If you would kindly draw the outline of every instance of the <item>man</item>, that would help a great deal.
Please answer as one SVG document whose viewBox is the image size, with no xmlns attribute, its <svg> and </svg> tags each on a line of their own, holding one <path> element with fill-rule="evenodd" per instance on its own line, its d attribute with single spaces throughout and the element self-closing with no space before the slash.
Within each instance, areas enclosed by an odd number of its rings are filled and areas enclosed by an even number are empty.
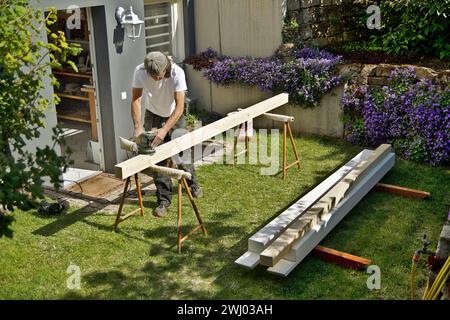
<svg viewBox="0 0 450 320">
<path fill-rule="evenodd" d="M 184 129 L 187 124 L 183 115 L 184 111 L 185 92 L 187 88 L 184 71 L 178 66 L 170 61 L 166 55 L 160 52 L 149 52 L 146 57 L 143 64 L 136 67 L 134 75 L 131 109 L 132 117 L 134 125 L 134 136 L 137 140 L 143 132 L 158 128 L 156 136 L 152 143 L 152 147 L 156 147 L 162 143 L 169 141 L 173 138 L 176 138 L 176 134 L 172 137 L 173 131 L 177 129 Z M 166 215 L 172 199 L 172 182 L 170 177 L 159 173 L 152 173 L 157 191 L 156 193 L 158 204 L 152 213 L 158 217 L 162 217 Z M 177 160 L 176 162 L 179 169 L 187 171 L 192 174 L 192 179 L 187 182 L 194 197 L 198 197 L 202 196 L 202 191 L 197 181 L 193 164 L 184 164 Z M 142 105 L 145 109 L 144 126 L 142 126 L 141 115 Z M 167 166 L 167 159 L 156 165 Z"/>
</svg>

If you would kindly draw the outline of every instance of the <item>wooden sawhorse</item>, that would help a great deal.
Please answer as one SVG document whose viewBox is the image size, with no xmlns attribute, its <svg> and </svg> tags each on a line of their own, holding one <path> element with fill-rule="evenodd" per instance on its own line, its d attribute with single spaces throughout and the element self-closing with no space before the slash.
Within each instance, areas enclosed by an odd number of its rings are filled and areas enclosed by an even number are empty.
<svg viewBox="0 0 450 320">
<path fill-rule="evenodd" d="M 286 170 L 296 165 L 298 165 L 299 170 L 302 168 L 299 156 L 296 147 L 291 128 L 290 123 L 294 121 L 294 117 L 290 116 L 276 114 L 266 113 L 265 112 L 264 116 L 269 119 L 276 121 L 283 122 L 283 151 L 282 170 L 276 174 L 283 173 L 283 179 L 287 178 L 286 177 Z M 290 139 L 296 159 L 297 160 L 288 165 L 286 164 L 287 158 L 287 145 L 286 147 L 287 141 L 287 132 L 289 132 Z"/>
<path fill-rule="evenodd" d="M 137 195 L 138 193 L 139 208 L 129 213 L 124 216 L 122 216 L 122 211 L 126 196 L 128 192 L 128 189 L 131 184 L 131 176 L 127 178 L 125 184 L 123 192 L 121 199 L 119 208 L 114 225 L 113 226 L 114 231 L 117 231 L 118 224 L 133 216 L 137 215 L 140 210 L 140 216 L 144 216 L 144 210 L 141 189 L 138 175 L 137 172 L 134 176 L 136 187 Z"/>
<path fill-rule="evenodd" d="M 157 172 L 165 174 L 178 180 L 178 192 L 177 237 L 177 244 L 178 252 L 181 253 L 181 248 L 183 243 L 188 237 L 201 229 L 206 236 L 208 234 L 204 225 L 186 179 L 191 179 L 191 173 L 181 170 L 165 167 L 151 165 L 144 172 L 148 170 L 152 172 Z M 182 189 L 184 185 L 192 207 L 196 215 L 199 225 L 184 236 L 182 234 Z M 136 215 L 136 213 L 140 211 L 142 217 L 144 213 L 141 190 L 137 174 L 134 174 L 135 178 L 140 208 L 122 217 L 122 212 L 124 201 L 126 197 L 128 187 L 131 181 L 131 177 L 128 177 L 126 181 L 123 194 L 114 226 L 115 232 L 119 223 L 122 222 L 132 216 Z"/>
</svg>

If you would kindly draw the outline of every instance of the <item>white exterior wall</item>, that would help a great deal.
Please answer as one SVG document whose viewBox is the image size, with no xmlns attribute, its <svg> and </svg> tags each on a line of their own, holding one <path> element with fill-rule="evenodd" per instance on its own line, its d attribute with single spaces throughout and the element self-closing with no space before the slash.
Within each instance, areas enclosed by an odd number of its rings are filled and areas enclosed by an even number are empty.
<svg viewBox="0 0 450 320">
<path fill-rule="evenodd" d="M 210 47 L 222 54 L 233 56 L 245 56 L 262 57 L 272 55 L 282 42 L 281 31 L 283 24 L 283 8 L 284 0 L 195 0 L 195 22 L 196 44 L 197 53 Z"/>
</svg>

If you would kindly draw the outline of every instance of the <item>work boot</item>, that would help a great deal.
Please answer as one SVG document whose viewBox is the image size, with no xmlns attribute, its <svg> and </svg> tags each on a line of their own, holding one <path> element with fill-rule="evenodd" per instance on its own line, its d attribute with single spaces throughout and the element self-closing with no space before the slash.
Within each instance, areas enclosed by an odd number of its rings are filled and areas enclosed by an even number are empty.
<svg viewBox="0 0 450 320">
<path fill-rule="evenodd" d="M 201 198 L 203 196 L 203 192 L 201 187 L 197 185 L 192 185 L 190 188 L 192 195 L 195 198 Z"/>
<path fill-rule="evenodd" d="M 163 203 L 159 203 L 157 207 L 153 210 L 153 215 L 156 217 L 162 217 L 166 216 L 168 212 L 168 209 L 170 206 L 171 205 L 165 202 L 161 202 Z"/>
</svg>

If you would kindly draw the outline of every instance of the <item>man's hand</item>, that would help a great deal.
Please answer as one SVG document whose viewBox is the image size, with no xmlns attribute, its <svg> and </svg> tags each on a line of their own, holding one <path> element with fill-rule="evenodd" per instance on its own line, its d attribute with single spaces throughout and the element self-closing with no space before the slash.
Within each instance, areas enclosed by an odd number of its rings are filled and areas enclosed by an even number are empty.
<svg viewBox="0 0 450 320">
<path fill-rule="evenodd" d="M 154 148 L 155 148 L 163 142 L 168 132 L 163 128 L 158 129 L 158 130 L 154 139 L 152 142 L 151 146 Z"/>
<path fill-rule="evenodd" d="M 134 133 L 134 143 L 135 141 L 138 145 L 140 142 L 140 137 L 143 132 L 144 134 L 144 129 L 141 125 L 141 127 L 135 128 Z"/>
</svg>

